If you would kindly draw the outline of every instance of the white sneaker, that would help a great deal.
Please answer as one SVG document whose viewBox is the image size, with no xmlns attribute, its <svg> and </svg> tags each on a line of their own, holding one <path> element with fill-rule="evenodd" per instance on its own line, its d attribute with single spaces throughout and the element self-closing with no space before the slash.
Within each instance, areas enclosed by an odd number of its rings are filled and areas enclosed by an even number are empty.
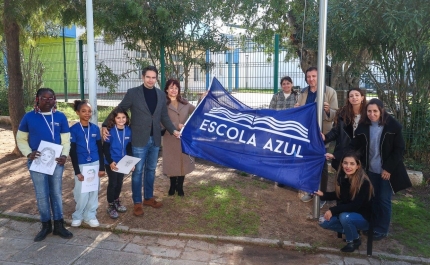
<svg viewBox="0 0 430 265">
<path fill-rule="evenodd" d="M 73 220 L 71 224 L 72 227 L 79 227 L 81 225 L 82 221 L 83 220 Z"/>
<path fill-rule="evenodd" d="M 301 197 L 301 201 L 304 202 L 310 202 L 313 198 L 314 197 L 313 194 L 307 193 Z"/>
<path fill-rule="evenodd" d="M 93 219 L 88 221 L 86 220 L 83 221 L 91 227 L 98 227 L 100 225 L 97 219 Z"/>
</svg>

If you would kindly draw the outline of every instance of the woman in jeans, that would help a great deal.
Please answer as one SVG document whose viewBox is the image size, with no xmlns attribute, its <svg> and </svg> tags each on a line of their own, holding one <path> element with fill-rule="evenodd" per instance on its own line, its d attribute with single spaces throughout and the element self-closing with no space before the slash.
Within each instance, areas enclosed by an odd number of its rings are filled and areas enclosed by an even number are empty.
<svg viewBox="0 0 430 265">
<path fill-rule="evenodd" d="M 345 234 L 347 245 L 340 250 L 343 252 L 352 252 L 362 244 L 357 230 L 367 230 L 368 228 L 372 210 L 371 200 L 373 193 L 373 187 L 368 177 L 362 167 L 359 159 L 359 155 L 354 152 L 350 151 L 345 153 L 340 162 L 340 167 L 337 174 L 334 192 L 323 192 L 319 191 L 314 194 L 320 196 L 322 200 L 337 200 L 336 206 L 330 207 L 321 218 L 320 223 L 321 227 L 341 233 Z"/>
<path fill-rule="evenodd" d="M 362 117 L 358 126 L 355 132 L 355 137 L 351 143 L 352 147 L 361 153 L 360 160 L 371 181 L 375 191 L 374 205 L 373 210 L 375 214 L 373 240 L 380 240 L 387 236 L 391 218 L 391 194 L 410 187 L 411 183 L 403 163 L 403 157 L 405 146 L 402 134 L 402 126 L 391 116 L 385 110 L 382 101 L 373 97 L 366 105 L 366 116 Z"/>
</svg>

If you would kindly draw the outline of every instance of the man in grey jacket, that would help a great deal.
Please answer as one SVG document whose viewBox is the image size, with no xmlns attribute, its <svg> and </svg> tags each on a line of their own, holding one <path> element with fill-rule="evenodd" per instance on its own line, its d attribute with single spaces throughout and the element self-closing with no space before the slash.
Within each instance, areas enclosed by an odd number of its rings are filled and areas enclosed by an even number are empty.
<svg viewBox="0 0 430 265">
<path fill-rule="evenodd" d="M 325 86 L 323 104 L 324 112 L 323 110 L 322 132 L 325 134 L 331 130 L 333 121 L 338 107 L 337 93 L 334 89 L 328 86 Z M 300 94 L 296 106 L 301 106 L 312 103 L 316 102 L 317 98 L 317 67 L 309 67 L 305 73 L 305 79 L 309 86 L 303 89 Z M 321 183 L 320 187 L 321 191 L 325 192 L 327 188 L 328 178 L 328 168 L 327 163 L 325 163 L 322 174 L 321 179 Z M 312 200 L 314 194 L 306 194 L 301 197 L 302 202 L 308 202 Z M 325 201 L 320 201 L 320 208 L 324 207 Z M 327 150 L 327 144 L 326 147 Z"/>
<path fill-rule="evenodd" d="M 129 89 L 123 99 L 118 106 L 122 108 L 126 111 L 130 109 L 131 113 L 132 149 L 134 157 L 142 158 L 136 166 L 132 174 L 132 197 L 134 204 L 133 215 L 140 216 L 144 215 L 142 204 L 142 181 L 144 189 L 143 205 L 150 206 L 156 208 L 162 207 L 162 203 L 156 201 L 153 195 L 153 189 L 155 177 L 155 170 L 157 165 L 159 149 L 161 144 L 161 128 L 160 123 L 166 128 L 169 133 L 179 137 L 180 133 L 175 128 L 168 116 L 165 93 L 155 87 L 158 75 L 158 70 L 153 66 L 148 66 L 142 70 L 143 85 Z M 107 130 L 104 126 L 103 131 L 104 136 L 108 134 Z"/>
</svg>

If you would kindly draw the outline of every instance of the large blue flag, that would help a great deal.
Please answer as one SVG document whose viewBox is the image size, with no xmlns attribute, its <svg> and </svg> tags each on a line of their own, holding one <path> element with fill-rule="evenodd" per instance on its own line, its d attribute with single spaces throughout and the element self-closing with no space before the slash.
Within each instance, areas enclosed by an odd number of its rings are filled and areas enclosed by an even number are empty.
<svg viewBox="0 0 430 265">
<path fill-rule="evenodd" d="M 265 178 L 272 180 L 303 191 L 312 192 L 318 189 L 325 158 L 325 148 L 321 137 L 316 115 L 316 103 L 310 104 L 300 107 L 280 111 L 265 109 L 252 109 L 230 95 L 222 86 L 216 78 L 214 78 L 208 94 L 200 103 L 184 127 L 181 136 L 182 149 L 184 153 Z"/>
</svg>

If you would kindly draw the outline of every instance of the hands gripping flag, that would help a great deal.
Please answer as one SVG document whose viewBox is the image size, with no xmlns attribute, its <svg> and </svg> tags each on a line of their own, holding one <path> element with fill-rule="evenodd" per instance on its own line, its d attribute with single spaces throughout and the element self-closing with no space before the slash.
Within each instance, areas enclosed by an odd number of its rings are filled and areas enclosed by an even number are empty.
<svg viewBox="0 0 430 265">
<path fill-rule="evenodd" d="M 318 189 L 325 158 L 325 148 L 321 137 L 316 115 L 316 103 L 306 105 L 302 107 L 278 111 L 266 109 L 252 109 L 231 96 L 222 86 L 215 77 L 207 95 L 198 106 L 183 129 L 181 137 L 182 149 L 184 153 L 252 174 L 304 191 L 313 192 Z"/>
</svg>

